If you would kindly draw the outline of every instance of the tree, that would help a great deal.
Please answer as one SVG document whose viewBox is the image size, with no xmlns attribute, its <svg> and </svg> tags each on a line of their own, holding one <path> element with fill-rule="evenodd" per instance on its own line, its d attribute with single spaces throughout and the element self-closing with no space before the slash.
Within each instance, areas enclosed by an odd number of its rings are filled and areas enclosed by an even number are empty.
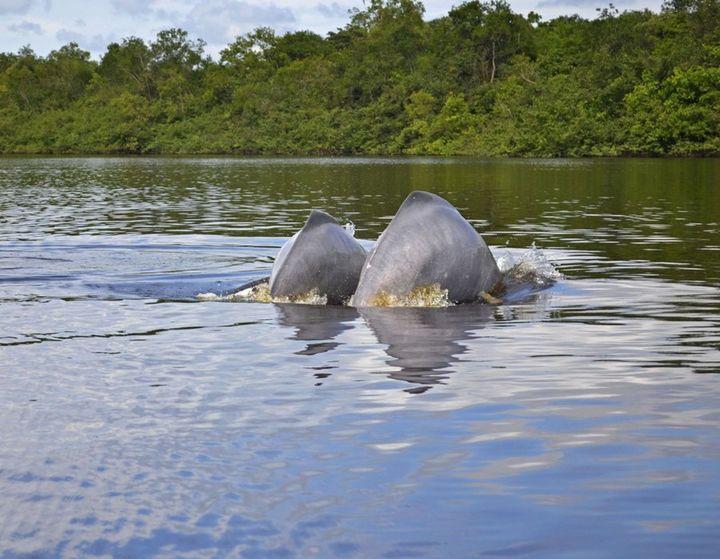
<svg viewBox="0 0 720 559">
<path fill-rule="evenodd" d="M 367 0 L 362 9 L 353 10 L 346 25 L 324 37 L 308 31 L 280 33 L 264 26 L 234 39 L 215 62 L 205 54 L 205 43 L 181 29 L 162 30 L 151 43 L 133 36 L 110 44 L 98 64 L 73 42 L 42 57 L 26 46 L 17 53 L 0 54 L 0 152 L 91 152 L 370 153 L 464 153 L 523 156 L 646 154 L 720 154 L 720 76 L 720 0 L 668 0 L 660 13 L 643 10 L 621 12 L 611 4 L 591 20 L 572 15 L 543 22 L 537 14 L 515 14 L 505 0 L 469 0 L 452 8 L 446 16 L 425 22 L 423 5 L 418 0 Z"/>
<path fill-rule="evenodd" d="M 187 31 L 177 28 L 172 28 L 158 33 L 155 41 L 150 44 L 151 64 L 154 69 L 159 70 L 172 69 L 186 76 L 190 76 L 195 71 L 200 68 L 205 61 L 203 56 L 205 44 L 204 40 L 189 40 Z"/>
<path fill-rule="evenodd" d="M 453 36 L 449 39 L 454 43 L 454 49 L 465 59 L 458 65 L 461 72 L 460 78 L 472 81 L 483 81 L 492 83 L 495 79 L 499 65 L 506 63 L 513 55 L 521 54 L 533 55 L 532 36 L 532 27 L 529 21 L 512 11 L 506 0 L 493 0 L 488 3 L 472 0 L 452 9 L 449 14 Z"/>
<path fill-rule="evenodd" d="M 102 58 L 97 72 L 110 84 L 117 88 L 125 88 L 133 92 L 140 93 L 149 99 L 154 96 L 155 88 L 151 74 L 150 65 L 152 55 L 150 49 L 141 38 L 131 37 L 122 40 L 120 44 L 111 42 Z"/>
</svg>

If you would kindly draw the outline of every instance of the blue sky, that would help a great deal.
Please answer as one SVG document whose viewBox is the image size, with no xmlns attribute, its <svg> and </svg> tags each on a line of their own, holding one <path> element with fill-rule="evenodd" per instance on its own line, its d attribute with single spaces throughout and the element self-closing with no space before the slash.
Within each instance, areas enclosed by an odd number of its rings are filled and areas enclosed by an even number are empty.
<svg viewBox="0 0 720 559">
<path fill-rule="evenodd" d="M 260 26 L 269 26 L 281 32 L 292 30 L 307 29 L 323 34 L 344 25 L 348 21 L 347 11 L 354 7 L 363 7 L 362 0 L 312 0 L 308 1 L 288 0 L 210 0 L 204 1 L 176 0 L 0 0 L 0 52 L 15 52 L 23 45 L 30 44 L 36 52 L 43 55 L 67 42 L 74 41 L 97 57 L 103 53 L 107 44 L 131 35 L 151 40 L 159 30 L 171 27 L 181 27 L 188 30 L 193 38 L 201 37 L 208 43 L 207 51 L 214 56 L 236 36 Z M 607 6 L 608 1 L 596 0 L 511 0 L 512 9 L 525 14 L 534 10 L 547 19 L 560 15 L 576 13 L 585 17 L 594 17 L 596 8 Z M 462 1 L 425 0 L 426 20 L 446 14 L 449 9 Z M 620 9 L 659 9 L 662 0 L 617 0 L 613 3 Z"/>
</svg>

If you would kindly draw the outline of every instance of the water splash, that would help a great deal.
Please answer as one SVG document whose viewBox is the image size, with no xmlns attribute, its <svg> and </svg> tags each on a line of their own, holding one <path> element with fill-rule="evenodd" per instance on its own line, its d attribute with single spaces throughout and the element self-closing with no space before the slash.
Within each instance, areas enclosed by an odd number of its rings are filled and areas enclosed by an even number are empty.
<svg viewBox="0 0 720 559">
<path fill-rule="evenodd" d="M 506 252 L 497 259 L 498 266 L 503 276 L 503 282 L 506 287 L 522 285 L 539 289 L 551 286 L 564 278 L 563 274 L 548 260 L 544 252 L 534 244 L 518 257 L 514 257 L 510 252 Z"/>
<path fill-rule="evenodd" d="M 537 292 L 553 285 L 564 277 L 547 258 L 542 250 L 534 244 L 518 257 L 507 251 L 496 260 L 502 276 L 501 284 L 491 293 L 484 293 L 480 296 L 486 303 L 497 305 L 519 297 Z M 292 303 L 316 305 L 327 305 L 327 296 L 321 295 L 316 289 L 301 295 L 290 297 L 271 297 L 268 281 L 262 281 L 247 288 L 224 296 L 213 293 L 200 293 L 195 297 L 201 301 L 208 301 L 278 303 Z M 416 287 L 407 294 L 402 296 L 381 292 L 373 299 L 373 306 L 384 307 L 427 307 L 442 308 L 454 305 L 448 298 L 448 291 L 436 283 L 431 285 Z M 354 226 L 350 221 L 344 227 L 348 234 L 354 234 Z M 352 306 L 352 299 L 346 304 Z"/>
<path fill-rule="evenodd" d="M 272 297 L 270 291 L 269 282 L 263 282 L 258 284 L 231 294 L 225 295 L 219 295 L 212 293 L 200 293 L 195 297 L 201 301 L 249 302 L 270 303 L 270 302 L 279 303 L 289 303 L 319 305 L 327 305 L 327 295 L 320 295 L 316 288 L 307 293 L 289 297 Z"/>
<path fill-rule="evenodd" d="M 352 221 L 348 221 L 343 227 L 343 228 L 349 236 L 354 238 L 356 229 L 354 224 Z"/>
<path fill-rule="evenodd" d="M 435 283 L 427 286 L 420 286 L 413 289 L 406 295 L 399 296 L 382 291 L 375 296 L 372 302 L 374 307 L 433 307 L 440 308 L 447 307 L 452 305 L 448 297 L 448 290 L 441 287 L 439 283 Z"/>
</svg>

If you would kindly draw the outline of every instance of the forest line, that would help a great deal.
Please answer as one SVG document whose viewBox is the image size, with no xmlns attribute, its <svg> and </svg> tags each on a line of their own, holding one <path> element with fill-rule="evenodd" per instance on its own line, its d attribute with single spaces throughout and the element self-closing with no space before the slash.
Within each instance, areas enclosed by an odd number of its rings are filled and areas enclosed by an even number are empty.
<svg viewBox="0 0 720 559">
<path fill-rule="evenodd" d="M 670 0 L 658 14 L 647 10 L 619 12 L 611 5 L 592 20 L 570 15 L 544 22 L 537 14 L 519 15 L 504 0 L 464 2 L 439 19 L 424 21 L 422 3 L 412 0 L 371 0 L 365 9 L 353 11 L 344 27 L 323 37 L 305 30 L 280 35 L 265 27 L 235 38 L 215 61 L 204 53 L 204 42 L 179 29 L 164 30 L 150 43 L 134 37 L 110 45 L 97 62 L 73 42 L 43 57 L 24 46 L 18 53 L 0 53 L 0 153 L 82 153 L 373 154 L 412 154 L 514 156 L 720 155 L 720 0 Z"/>
</svg>

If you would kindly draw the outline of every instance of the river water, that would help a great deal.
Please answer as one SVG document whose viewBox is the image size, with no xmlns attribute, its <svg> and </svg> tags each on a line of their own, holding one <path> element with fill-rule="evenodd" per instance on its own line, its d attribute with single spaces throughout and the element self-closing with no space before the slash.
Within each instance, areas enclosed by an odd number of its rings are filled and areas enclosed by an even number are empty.
<svg viewBox="0 0 720 559">
<path fill-rule="evenodd" d="M 469 159 L 0 158 L 0 558 L 289 557 L 718 557 L 720 550 L 720 160 L 557 160 L 489 161 Z M 375 240 L 412 189 L 432 190 L 450 200 L 482 233 L 499 258 L 544 257 L 565 276 L 551 287 L 507 304 L 425 309 L 377 309 L 360 313 L 351 308 L 197 300 L 198 292 L 228 293 L 246 281 L 266 275 L 279 248 L 316 206 L 355 226 L 358 239 Z"/>
</svg>

